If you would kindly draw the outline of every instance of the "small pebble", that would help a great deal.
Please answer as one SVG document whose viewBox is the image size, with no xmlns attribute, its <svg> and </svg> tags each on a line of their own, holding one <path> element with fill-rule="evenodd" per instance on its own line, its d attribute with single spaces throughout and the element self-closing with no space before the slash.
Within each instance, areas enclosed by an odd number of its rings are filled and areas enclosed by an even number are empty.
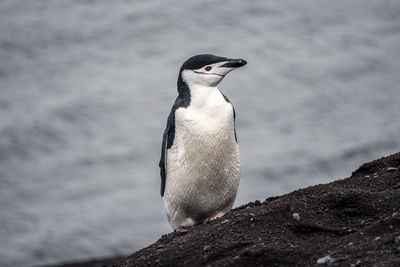
<svg viewBox="0 0 400 267">
<path fill-rule="evenodd" d="M 254 213 L 250 213 L 250 216 L 254 217 L 256 215 Z"/>
<path fill-rule="evenodd" d="M 370 222 L 367 218 L 367 220 L 362 220 L 360 223 L 361 226 L 366 226 L 371 224 L 371 220 Z"/>
<path fill-rule="evenodd" d="M 317 260 L 317 264 L 324 264 L 328 262 L 329 259 L 330 261 L 330 257 L 328 254 L 327 256 L 320 258 Z"/>
<path fill-rule="evenodd" d="M 331 258 L 330 255 L 328 255 L 324 257 L 317 260 L 317 264 L 324 264 L 328 266 L 334 266 L 334 264 L 344 259 L 338 258 Z"/>
<path fill-rule="evenodd" d="M 392 215 L 392 217 L 399 217 L 400 215 L 400 213 L 396 212 L 395 211 Z"/>
<path fill-rule="evenodd" d="M 385 235 L 384 237 L 383 235 L 382 242 L 385 244 L 392 243 L 394 239 L 392 235 Z"/>
<path fill-rule="evenodd" d="M 388 167 L 387 170 L 389 172 L 393 172 L 398 170 L 398 168 L 390 167 Z"/>
<path fill-rule="evenodd" d="M 293 219 L 295 219 L 298 223 L 300 220 L 300 215 L 297 213 L 293 213 L 292 215 Z"/>
<path fill-rule="evenodd" d="M 380 239 L 380 236 L 379 236 L 375 238 L 375 242 L 376 241 Z"/>
<path fill-rule="evenodd" d="M 337 259 L 329 257 L 331 256 L 329 255 L 326 256 L 321 258 L 317 260 L 317 264 L 325 264 L 329 266 L 330 265 L 337 261 Z"/>
<path fill-rule="evenodd" d="M 400 243 L 400 235 L 395 238 L 395 243 Z"/>
<path fill-rule="evenodd" d="M 397 246 L 396 253 L 400 253 L 400 245 L 398 248 Z"/>
<path fill-rule="evenodd" d="M 354 265 L 358 266 L 363 262 L 361 260 L 357 260 L 356 264 Z"/>
<path fill-rule="evenodd" d="M 181 229 L 179 230 L 175 230 L 175 233 L 178 235 L 184 235 L 188 233 L 190 231 L 186 229 Z"/>
<path fill-rule="evenodd" d="M 347 244 L 349 245 L 347 246 L 351 246 L 355 243 L 351 242 Z"/>
<path fill-rule="evenodd" d="M 212 246 L 206 245 L 205 247 L 204 245 L 203 251 L 206 252 L 210 251 L 212 248 Z"/>
</svg>

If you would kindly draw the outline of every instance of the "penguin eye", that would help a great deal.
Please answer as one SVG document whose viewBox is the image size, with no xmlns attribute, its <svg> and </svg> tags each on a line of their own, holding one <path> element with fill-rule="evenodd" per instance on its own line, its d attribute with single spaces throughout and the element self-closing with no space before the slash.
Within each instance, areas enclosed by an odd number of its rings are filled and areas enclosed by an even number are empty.
<svg viewBox="0 0 400 267">
<path fill-rule="evenodd" d="M 206 66 L 205 69 L 207 71 L 209 71 L 213 68 L 210 66 Z"/>
</svg>

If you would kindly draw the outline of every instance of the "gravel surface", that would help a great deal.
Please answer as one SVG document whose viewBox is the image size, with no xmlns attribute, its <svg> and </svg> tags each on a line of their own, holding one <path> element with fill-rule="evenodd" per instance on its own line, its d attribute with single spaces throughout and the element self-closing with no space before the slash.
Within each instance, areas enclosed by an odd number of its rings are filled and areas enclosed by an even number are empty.
<svg viewBox="0 0 400 267">
<path fill-rule="evenodd" d="M 240 207 L 232 211 L 225 216 L 210 223 L 189 228 L 188 232 L 166 234 L 155 243 L 135 253 L 128 258 L 113 262 L 112 266 L 159 265 L 163 266 L 196 265 L 230 266 L 235 265 L 247 266 L 262 265 L 303 265 L 352 266 L 364 265 L 391 266 L 400 266 L 400 153 L 364 164 L 354 172 L 350 178 L 340 180 L 327 184 L 313 186 L 278 197 L 267 198 L 264 202 L 256 201 Z"/>
<path fill-rule="evenodd" d="M 158 241 L 126 258 L 104 262 L 104 266 L 184 266 L 208 265 L 213 266 L 258 266 L 262 265 L 275 266 L 372 266 L 400 266 L 400 153 L 361 165 L 350 177 L 327 184 L 317 185 L 298 190 L 282 196 L 269 198 L 262 202 L 256 201 L 237 208 L 220 218 L 209 223 L 192 227 L 185 232 L 170 233 L 161 237 Z M 101 266 L 100 262 L 94 262 L 98 265 L 80 263 L 72 266 Z"/>
</svg>

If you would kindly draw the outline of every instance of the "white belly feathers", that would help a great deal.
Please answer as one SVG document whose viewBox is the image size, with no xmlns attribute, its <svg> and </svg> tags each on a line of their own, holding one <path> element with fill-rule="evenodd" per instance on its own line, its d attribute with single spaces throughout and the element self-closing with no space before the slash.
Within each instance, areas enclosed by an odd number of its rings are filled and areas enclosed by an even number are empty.
<svg viewBox="0 0 400 267">
<path fill-rule="evenodd" d="M 191 104 L 186 108 L 180 108 L 175 111 L 175 136 L 173 144 L 166 152 L 166 184 L 164 202 L 169 220 L 174 228 L 193 225 L 213 216 L 217 213 L 225 213 L 230 210 L 236 197 L 240 176 L 240 163 L 238 146 L 235 140 L 233 109 L 231 104 L 226 101 L 217 87 L 201 87 L 191 90 Z"/>
</svg>

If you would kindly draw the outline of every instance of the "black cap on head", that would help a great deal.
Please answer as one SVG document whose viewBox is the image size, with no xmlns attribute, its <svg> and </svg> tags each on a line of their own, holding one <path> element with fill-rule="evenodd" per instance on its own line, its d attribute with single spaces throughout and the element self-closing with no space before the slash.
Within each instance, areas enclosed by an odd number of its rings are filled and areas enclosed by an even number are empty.
<svg viewBox="0 0 400 267">
<path fill-rule="evenodd" d="M 221 57 L 210 54 L 200 54 L 202 55 L 197 55 L 190 58 L 184 62 L 180 70 L 181 71 L 187 69 L 191 70 L 198 69 L 204 66 L 224 61 L 228 61 L 230 59 L 223 57 Z"/>
<path fill-rule="evenodd" d="M 178 91 L 180 95 L 188 94 L 189 90 L 186 83 L 182 80 L 182 72 L 185 70 L 191 70 L 195 72 L 199 75 L 206 75 L 210 73 L 206 73 L 211 70 L 211 65 L 209 68 L 199 72 L 195 71 L 204 67 L 214 64 L 222 62 L 216 69 L 218 71 L 209 72 L 215 77 L 209 84 L 213 83 L 218 84 L 227 73 L 236 68 L 238 68 L 247 64 L 246 60 L 240 59 L 230 59 L 225 57 L 221 57 L 210 54 L 201 54 L 192 57 L 185 61 L 182 66 L 180 70 L 177 83 L 178 87 Z M 216 75 L 220 77 L 219 79 L 215 79 Z"/>
</svg>

